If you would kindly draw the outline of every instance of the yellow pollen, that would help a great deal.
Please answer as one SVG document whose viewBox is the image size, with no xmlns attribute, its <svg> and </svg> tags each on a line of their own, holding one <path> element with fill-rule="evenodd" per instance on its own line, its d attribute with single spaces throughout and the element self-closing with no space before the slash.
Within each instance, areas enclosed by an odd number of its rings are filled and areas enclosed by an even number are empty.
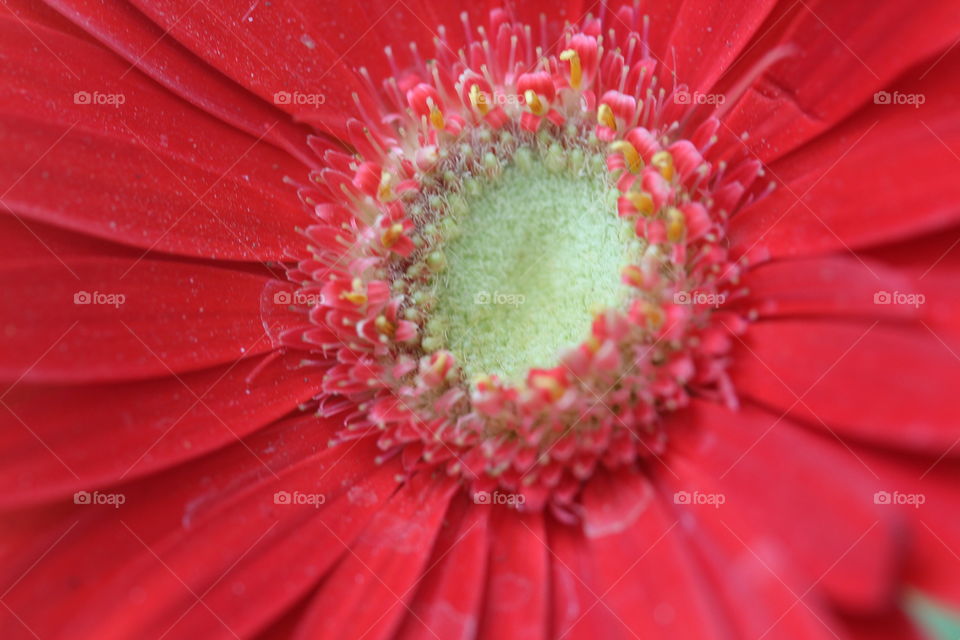
<svg viewBox="0 0 960 640">
<path fill-rule="evenodd" d="M 438 376 L 443 373 L 451 356 L 445 351 L 438 351 L 432 362 L 429 366 L 430 371 Z"/>
<path fill-rule="evenodd" d="M 551 375 L 536 374 L 531 377 L 531 385 L 538 390 L 546 391 L 554 402 L 563 396 L 565 390 L 561 382 Z"/>
<path fill-rule="evenodd" d="M 352 283 L 352 291 L 348 292 L 345 291 L 340 294 L 340 298 L 348 301 L 358 306 L 365 304 L 367 301 L 367 297 L 363 289 L 363 281 L 359 278 L 355 278 Z"/>
<path fill-rule="evenodd" d="M 637 173 L 642 169 L 643 163 L 641 158 L 632 144 L 624 140 L 619 140 L 611 143 L 610 148 L 615 152 L 621 153 L 626 161 L 628 170 L 632 173 Z"/>
<path fill-rule="evenodd" d="M 616 131 L 617 127 L 615 117 L 609 105 L 605 103 L 601 103 L 598 108 L 597 115 L 598 122 L 610 129 Z"/>
<path fill-rule="evenodd" d="M 481 116 L 485 116 L 490 110 L 486 95 L 482 92 L 477 84 L 473 84 L 470 89 L 469 98 L 472 105 L 476 110 L 480 112 Z"/>
<path fill-rule="evenodd" d="M 538 95 L 532 90 L 527 90 L 524 94 L 524 98 L 532 113 L 538 116 L 542 116 L 545 112 L 545 109 Z"/>
<path fill-rule="evenodd" d="M 377 330 L 382 334 L 392 337 L 395 332 L 395 326 L 382 314 L 377 316 L 374 323 Z"/>
<path fill-rule="evenodd" d="M 570 84 L 572 88 L 579 89 L 582 79 L 582 73 L 581 62 L 578 53 L 573 49 L 566 49 L 559 56 L 560 60 L 570 62 Z"/>
<path fill-rule="evenodd" d="M 388 202 L 393 200 L 394 196 L 391 185 L 393 176 L 390 172 L 382 171 L 381 178 L 378 190 L 378 197 L 381 202 Z"/>
<path fill-rule="evenodd" d="M 480 374 L 475 376 L 473 380 L 473 386 L 481 390 L 492 387 L 493 382 L 492 377 L 487 374 Z"/>
<path fill-rule="evenodd" d="M 663 150 L 655 153 L 651 159 L 651 165 L 658 169 L 662 176 L 669 181 L 673 179 L 674 175 L 674 163 L 672 155 L 669 151 Z"/>
<path fill-rule="evenodd" d="M 669 241 L 673 242 L 677 242 L 682 238 L 685 231 L 685 220 L 682 212 L 675 207 L 670 207 L 667 211 L 667 236 Z"/>
<path fill-rule="evenodd" d="M 602 344 L 598 338 L 594 335 L 590 335 L 584 344 L 591 353 L 595 353 L 601 348 Z"/>
<path fill-rule="evenodd" d="M 656 305 L 647 303 L 644 308 L 645 314 L 647 318 L 649 326 L 654 330 L 658 330 L 663 324 L 666 318 L 662 308 Z"/>
<path fill-rule="evenodd" d="M 445 121 L 442 113 L 435 104 L 432 99 L 428 99 L 428 106 L 430 110 L 430 121 L 433 127 L 437 130 L 443 130 L 445 127 Z"/>
<path fill-rule="evenodd" d="M 386 248 L 390 248 L 395 245 L 403 233 L 404 229 L 402 223 L 395 223 L 385 231 L 381 236 L 381 243 Z"/>
<path fill-rule="evenodd" d="M 653 214 L 654 210 L 654 202 L 651 195 L 644 191 L 630 189 L 625 195 L 634 207 L 644 216 L 649 216 Z"/>
<path fill-rule="evenodd" d="M 628 281 L 632 285 L 638 288 L 641 288 L 643 283 L 643 273 L 639 266 L 635 265 L 627 265 L 622 269 L 622 274 Z"/>
</svg>

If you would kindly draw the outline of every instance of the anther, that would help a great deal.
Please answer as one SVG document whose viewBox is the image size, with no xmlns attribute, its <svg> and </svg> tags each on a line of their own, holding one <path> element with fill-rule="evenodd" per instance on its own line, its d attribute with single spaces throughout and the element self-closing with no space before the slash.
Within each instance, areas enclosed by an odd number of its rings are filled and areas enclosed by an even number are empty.
<svg viewBox="0 0 960 640">
<path fill-rule="evenodd" d="M 579 89 L 582 81 L 582 69 L 579 55 L 575 49 L 567 49 L 560 53 L 559 59 L 570 63 L 570 86 L 574 89 Z"/>
<path fill-rule="evenodd" d="M 654 154 L 651 159 L 651 165 L 655 167 L 665 179 L 669 181 L 672 180 L 675 172 L 674 167 L 674 162 L 672 154 L 668 151 L 663 150 L 655 153 Z"/>
<path fill-rule="evenodd" d="M 442 113 L 431 98 L 427 98 L 427 104 L 430 110 L 430 121 L 433 127 L 437 130 L 443 130 L 445 127 L 445 121 Z"/>
<path fill-rule="evenodd" d="M 524 92 L 525 101 L 534 115 L 540 116 L 544 115 L 545 111 L 546 111 L 539 97 L 534 90 L 529 89 Z"/>
<path fill-rule="evenodd" d="M 389 249 L 394 246 L 399 239 L 403 235 L 404 228 L 401 223 L 393 223 L 381 236 L 381 242 L 384 247 Z"/>
<path fill-rule="evenodd" d="M 598 122 L 602 125 L 614 131 L 617 129 L 616 120 L 612 110 L 609 105 L 605 103 L 601 103 L 598 108 L 597 113 Z"/>
<path fill-rule="evenodd" d="M 610 144 L 610 149 L 615 152 L 622 154 L 630 172 L 635 173 L 639 172 L 643 165 L 642 159 L 632 144 L 624 140 L 618 140 Z"/>
<path fill-rule="evenodd" d="M 472 106 L 483 116 L 487 115 L 490 109 L 490 108 L 486 94 L 481 91 L 478 84 L 473 84 L 470 89 L 469 94 L 469 98 Z"/>
<path fill-rule="evenodd" d="M 363 281 L 359 278 L 354 278 L 352 282 L 352 291 L 345 291 L 340 294 L 340 298 L 348 301 L 358 306 L 365 304 L 367 301 L 367 296 L 364 290 Z"/>
</svg>

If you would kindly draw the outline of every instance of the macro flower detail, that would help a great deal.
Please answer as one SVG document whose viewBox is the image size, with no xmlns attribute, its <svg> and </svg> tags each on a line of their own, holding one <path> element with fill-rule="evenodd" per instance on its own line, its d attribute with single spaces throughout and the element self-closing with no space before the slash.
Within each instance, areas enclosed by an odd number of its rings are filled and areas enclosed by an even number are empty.
<svg viewBox="0 0 960 640">
<path fill-rule="evenodd" d="M 540 48 L 534 58 L 533 30 L 495 10 L 489 27 L 497 43 L 511 42 L 511 57 L 489 43 L 479 48 L 486 32 L 468 33 L 465 48 L 456 52 L 442 39 L 430 63 L 419 58 L 406 76 L 385 81 L 382 102 L 365 120 L 351 120 L 349 143 L 355 155 L 313 144 L 325 163 L 298 192 L 318 221 L 304 230 L 311 251 L 288 276 L 299 288 L 295 295 L 270 288 L 266 294 L 315 303 L 301 309 L 312 324 L 285 328 L 277 336 L 278 345 L 315 352 L 317 366 L 326 367 L 321 412 L 345 417 L 335 443 L 376 435 L 384 458 L 401 455 L 406 474 L 440 466 L 482 492 L 498 487 L 521 495 L 521 509 L 538 509 L 548 502 L 573 522 L 572 502 L 598 465 L 612 470 L 664 451 L 663 412 L 687 406 L 690 396 L 712 397 L 734 408 L 737 403 L 726 369 L 732 334 L 743 333 L 747 312 L 716 311 L 735 291 L 748 257 L 731 258 L 724 242 L 728 217 L 757 196 L 753 188 L 762 171 L 757 160 L 738 156 L 714 166 L 702 156 L 716 140 L 719 121 L 713 116 L 688 133 L 663 114 L 688 88 L 662 89 L 648 44 L 635 29 L 603 39 L 599 20 L 565 31 L 551 54 Z M 628 11 L 622 16 L 637 25 L 640 15 Z"/>
<path fill-rule="evenodd" d="M 4 297 L 0 345 L 0 635 L 4 638 L 933 638 L 958 600 L 960 436 L 953 390 L 960 378 L 957 276 L 960 265 L 959 13 L 954 3 L 706 2 L 348 3 L 8 0 L 0 11 L 0 213 Z"/>
</svg>

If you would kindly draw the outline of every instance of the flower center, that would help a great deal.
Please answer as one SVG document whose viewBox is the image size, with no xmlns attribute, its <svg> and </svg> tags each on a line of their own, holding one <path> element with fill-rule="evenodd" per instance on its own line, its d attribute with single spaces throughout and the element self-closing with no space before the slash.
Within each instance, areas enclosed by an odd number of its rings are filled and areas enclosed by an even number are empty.
<svg viewBox="0 0 960 640">
<path fill-rule="evenodd" d="M 266 321 L 280 346 L 307 351 L 303 364 L 325 369 L 315 412 L 343 421 L 330 446 L 373 437 L 382 452 L 378 460 L 399 456 L 406 474 L 426 470 L 454 475 L 475 490 L 497 489 L 522 496 L 525 510 L 551 505 L 560 517 L 572 516 L 582 483 L 597 470 L 646 464 L 663 452 L 668 435 L 667 416 L 696 396 L 732 405 L 737 402 L 727 372 L 732 333 L 743 332 L 750 311 L 736 306 L 740 276 L 749 256 L 730 257 L 725 236 L 726 222 L 742 203 L 763 195 L 754 182 L 762 172 L 758 161 L 733 153 L 709 157 L 719 130 L 719 119 L 673 97 L 686 86 L 659 82 L 636 10 L 625 6 L 607 31 L 591 17 L 581 27 L 568 26 L 559 41 L 493 11 L 489 28 L 467 29 L 467 46 L 456 54 L 441 40 L 434 60 L 416 59 L 410 71 L 385 80 L 383 91 L 371 87 L 369 101 L 355 96 L 360 120 L 349 123 L 349 148 L 320 150 L 323 165 L 298 192 L 317 222 L 304 230 L 309 251 L 288 274 L 298 291 L 271 292 L 267 312 L 293 300 L 298 320 Z M 554 51 L 538 44 L 557 41 Z"/>
<path fill-rule="evenodd" d="M 595 314 L 608 307 L 622 308 L 629 292 L 619 273 L 627 262 L 633 229 L 616 215 L 617 192 L 599 155 L 585 156 L 581 149 L 569 154 L 557 147 L 537 152 L 522 146 L 513 162 L 492 178 L 479 181 L 465 199 L 464 215 L 454 216 L 456 235 L 443 246 L 447 266 L 435 279 L 436 306 L 427 325 L 429 345 L 450 349 L 468 379 L 492 373 L 511 383 L 521 383 L 530 369 L 556 367 L 562 350 L 580 344 L 588 335 Z"/>
</svg>

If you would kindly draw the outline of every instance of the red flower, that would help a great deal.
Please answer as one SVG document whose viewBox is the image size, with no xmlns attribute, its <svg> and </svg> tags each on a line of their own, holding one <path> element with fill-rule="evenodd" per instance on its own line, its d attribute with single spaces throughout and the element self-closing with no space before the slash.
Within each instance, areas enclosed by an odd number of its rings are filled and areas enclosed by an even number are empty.
<svg viewBox="0 0 960 640">
<path fill-rule="evenodd" d="M 958 304 L 960 196 L 959 13 L 953 3 L 705 2 L 525 4 L 493 9 L 416 1 L 339 4 L 49 1 L 51 8 L 17 0 L 0 11 L 0 183 L 3 271 L 0 620 L 2 638 L 424 637 L 451 638 L 903 638 L 915 633 L 901 610 L 908 588 L 958 602 L 960 433 L 953 391 L 960 379 Z"/>
</svg>

